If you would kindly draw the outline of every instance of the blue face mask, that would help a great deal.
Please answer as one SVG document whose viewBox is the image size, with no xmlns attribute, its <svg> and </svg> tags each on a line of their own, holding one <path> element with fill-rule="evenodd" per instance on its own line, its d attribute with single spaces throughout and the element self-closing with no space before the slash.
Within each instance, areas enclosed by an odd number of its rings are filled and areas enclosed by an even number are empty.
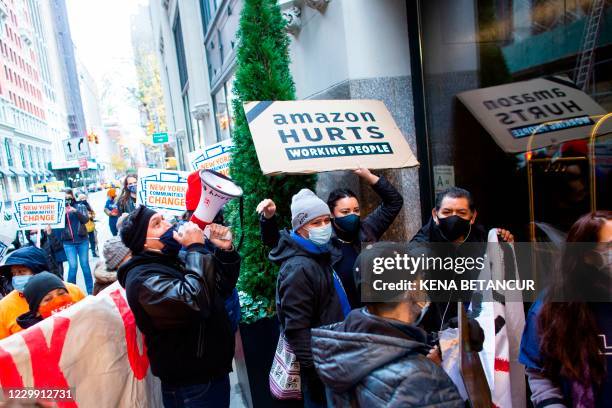
<svg viewBox="0 0 612 408">
<path fill-rule="evenodd" d="M 319 246 L 325 245 L 330 241 L 332 233 L 332 228 L 331 223 L 321 227 L 313 228 L 308 229 L 309 235 L 309 240 L 315 244 Z"/>
<path fill-rule="evenodd" d="M 359 230 L 360 226 L 360 217 L 356 214 L 350 214 L 348 215 L 334 218 L 334 222 L 338 228 L 342 231 L 352 235 L 356 234 Z"/>
<path fill-rule="evenodd" d="M 132 185 L 128 186 L 128 191 L 131 193 L 136 193 L 137 191 L 137 186 L 135 185 Z"/>
<path fill-rule="evenodd" d="M 12 279 L 12 285 L 14 289 L 22 293 L 26 285 L 32 276 L 33 275 L 22 275 L 20 276 L 13 276 Z"/>
<path fill-rule="evenodd" d="M 164 244 L 164 246 L 161 251 L 163 254 L 174 257 L 178 256 L 179 252 L 181 248 L 181 244 L 175 240 L 173 236 L 173 232 L 177 231 L 177 226 L 173 225 L 165 232 L 159 238 L 155 237 L 147 237 L 150 239 L 158 240 Z"/>
</svg>

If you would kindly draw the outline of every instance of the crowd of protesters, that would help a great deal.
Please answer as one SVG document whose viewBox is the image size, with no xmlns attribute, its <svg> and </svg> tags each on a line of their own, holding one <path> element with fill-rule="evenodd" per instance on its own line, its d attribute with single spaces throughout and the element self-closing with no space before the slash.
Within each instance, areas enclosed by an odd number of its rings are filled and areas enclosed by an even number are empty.
<svg viewBox="0 0 612 408">
<path fill-rule="evenodd" d="M 457 302 L 433 300 L 426 291 L 406 291 L 387 301 L 369 301 L 360 295 L 368 284 L 359 268 L 376 258 L 397 256 L 397 247 L 380 241 L 402 209 L 405 200 L 389 181 L 361 168 L 354 173 L 380 197 L 381 204 L 368 214 L 363 214 L 357 194 L 345 187 L 332 191 L 325 201 L 308 188 L 295 193 L 290 203 L 276 203 L 264 196 L 256 209 L 260 216 L 261 239 L 269 254 L 269 261 L 279 265 L 276 289 L 276 311 L 281 333 L 280 342 L 299 364 L 299 392 L 293 395 L 305 407 L 349 407 L 402 406 L 465 407 L 467 402 L 443 367 L 437 332 L 458 326 L 460 318 Z M 152 374 L 160 379 L 164 407 L 229 407 L 232 364 L 240 312 L 236 288 L 242 260 L 220 212 L 205 235 L 202 227 L 189 221 L 200 200 L 199 173 L 190 178 L 186 212 L 178 223 L 165 219 L 163 214 L 136 204 L 137 176 L 126 175 L 121 193 L 109 188 L 104 209 L 112 236 L 101 248 L 102 258 L 91 273 L 88 250 L 97 256 L 95 234 L 86 227 L 96 216 L 86 199 L 76 200 L 73 192 L 66 189 L 66 222 L 64 230 L 31 231 L 28 245 L 4 257 L 0 270 L 4 292 L 0 304 L 0 340 L 65 309 L 90 294 L 98 295 L 115 282 L 122 286 L 139 330 L 143 333 Z M 610 211 L 599 211 L 582 216 L 570 229 L 566 242 L 589 243 L 579 251 L 564 251 L 559 268 L 566 278 L 557 282 L 529 309 L 520 349 L 520 362 L 525 366 L 533 405 L 540 407 L 603 407 L 612 405 L 611 354 L 606 339 L 612 338 L 612 303 L 558 302 L 554 296 L 559 293 L 580 295 L 597 292 L 609 296 L 612 220 Z M 401 252 L 417 257 L 425 244 L 445 242 L 451 245 L 435 247 L 439 257 L 463 257 L 486 249 L 487 231 L 478 221 L 478 210 L 470 192 L 455 186 L 437 195 L 431 217 Z M 468 349 L 477 352 L 483 350 L 484 332 L 477 321 L 467 316 Z M 280 230 L 276 214 L 277 205 L 289 205 L 291 212 L 291 229 Z M 501 242 L 514 243 L 514 235 L 504 228 L 495 229 Z M 84 276 L 86 294 L 75 283 L 79 264 Z M 405 277 L 412 282 L 423 278 L 422 270 Z M 69 265 L 66 282 L 62 265 L 65 260 Z"/>
</svg>

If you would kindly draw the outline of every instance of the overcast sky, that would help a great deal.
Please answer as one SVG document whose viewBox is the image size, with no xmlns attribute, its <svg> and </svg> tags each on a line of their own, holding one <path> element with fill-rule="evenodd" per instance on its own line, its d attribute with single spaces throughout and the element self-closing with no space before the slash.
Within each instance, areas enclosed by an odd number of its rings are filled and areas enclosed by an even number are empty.
<svg viewBox="0 0 612 408">
<path fill-rule="evenodd" d="M 99 93 L 106 103 L 101 112 L 105 115 L 105 107 L 112 106 L 114 110 L 114 116 L 124 127 L 133 130 L 139 125 L 139 117 L 137 108 L 128 96 L 126 88 L 136 86 L 136 79 L 130 33 L 130 16 L 135 13 L 139 5 L 147 5 L 149 0 L 66 0 L 72 38 L 76 48 L 78 58 L 86 67 L 96 81 Z"/>
</svg>

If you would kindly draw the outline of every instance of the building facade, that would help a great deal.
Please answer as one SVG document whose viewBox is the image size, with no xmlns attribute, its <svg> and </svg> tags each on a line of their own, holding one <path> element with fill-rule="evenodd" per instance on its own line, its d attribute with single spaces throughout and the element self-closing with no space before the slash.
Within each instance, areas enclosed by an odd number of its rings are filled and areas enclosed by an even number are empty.
<svg viewBox="0 0 612 408">
<path fill-rule="evenodd" d="M 141 125 L 147 136 L 147 142 L 145 146 L 146 163 L 149 168 L 176 168 L 176 158 L 175 149 L 169 144 L 153 144 L 153 133 L 167 133 L 165 106 L 157 54 L 151 23 L 149 7 L 143 5 L 139 7 L 135 14 L 131 16 L 131 39 L 138 84 L 133 93 L 139 105 Z"/>
<path fill-rule="evenodd" d="M 509 154 L 501 149 L 473 115 L 456 98 L 460 92 L 541 77 L 564 76 L 573 81 L 607 112 L 612 111 L 612 8 L 608 0 L 459 0 L 451 2 L 440 0 L 279 0 L 291 38 L 291 70 L 299 99 L 378 99 L 384 101 L 420 162 L 419 168 L 381 171 L 402 193 L 407 205 L 386 238 L 409 239 L 430 216 L 436 192 L 454 184 L 472 190 L 482 222 L 487 226 L 505 226 L 522 236 L 526 225 L 538 219 L 567 230 L 561 219 L 573 221 L 596 200 L 601 208 L 607 206 L 605 187 L 610 182 L 610 166 L 601 161 L 596 171 L 600 190 L 588 192 L 589 178 L 586 149 L 561 143 L 536 153 L 548 164 L 537 181 L 526 171 L 526 154 Z M 185 168 L 185 152 L 231 137 L 233 128 L 232 85 L 235 68 L 236 32 L 243 0 L 150 0 L 151 20 L 161 63 L 169 129 L 176 134 L 180 165 Z M 366 212 L 378 203 L 375 195 L 350 172 L 320 173 L 317 191 L 323 198 L 336 186 L 347 186 L 362 196 Z M 567 163 L 559 172 L 544 171 L 558 157 L 566 157 Z M 610 143 L 602 138 L 596 150 L 610 155 Z M 540 201 L 536 204 L 527 187 L 535 183 Z"/>
<path fill-rule="evenodd" d="M 51 139 L 49 132 L 45 104 L 47 96 L 41 61 L 45 54 L 41 46 L 45 42 L 40 24 L 40 11 L 36 3 L 23 0 L 3 0 L 0 4 L 0 146 L 0 184 L 3 202 L 10 202 L 15 194 L 32 191 L 36 183 L 46 180 L 51 175 L 45 164 L 50 157 Z"/>
</svg>

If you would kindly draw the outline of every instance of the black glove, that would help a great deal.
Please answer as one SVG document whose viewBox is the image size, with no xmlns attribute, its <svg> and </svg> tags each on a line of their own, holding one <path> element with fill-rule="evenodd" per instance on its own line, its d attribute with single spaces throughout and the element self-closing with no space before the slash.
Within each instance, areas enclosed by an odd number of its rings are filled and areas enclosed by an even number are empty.
<svg viewBox="0 0 612 408">
<path fill-rule="evenodd" d="M 312 401 L 316 403 L 321 405 L 325 404 L 325 389 L 323 384 L 315 370 L 313 366 L 312 368 L 307 368 L 302 371 L 303 376 L 302 380 L 306 381 L 306 385 Z"/>
<path fill-rule="evenodd" d="M 467 320 L 468 324 L 469 342 L 471 351 L 479 352 L 482 351 L 485 337 L 484 332 L 478 322 L 475 319 L 469 318 Z M 451 319 L 444 325 L 443 329 L 450 328 L 458 328 L 458 317 L 456 317 Z"/>
</svg>

